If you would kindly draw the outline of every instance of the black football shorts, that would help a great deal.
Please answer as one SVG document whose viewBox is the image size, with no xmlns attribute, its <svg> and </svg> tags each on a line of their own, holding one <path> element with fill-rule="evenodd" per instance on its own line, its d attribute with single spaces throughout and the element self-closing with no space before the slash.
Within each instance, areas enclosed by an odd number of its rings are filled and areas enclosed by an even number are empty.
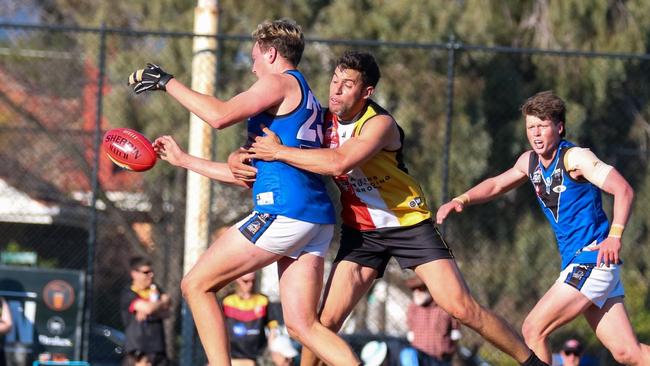
<svg viewBox="0 0 650 366">
<path fill-rule="evenodd" d="M 439 259 L 454 259 L 452 251 L 442 238 L 438 230 L 434 225 L 432 220 L 428 219 L 412 226 L 406 227 L 382 228 L 382 229 L 362 231 L 343 225 L 341 230 L 340 247 L 334 262 L 345 260 L 378 270 L 378 278 L 382 277 L 390 258 L 394 257 L 402 268 L 410 268 Z"/>
</svg>

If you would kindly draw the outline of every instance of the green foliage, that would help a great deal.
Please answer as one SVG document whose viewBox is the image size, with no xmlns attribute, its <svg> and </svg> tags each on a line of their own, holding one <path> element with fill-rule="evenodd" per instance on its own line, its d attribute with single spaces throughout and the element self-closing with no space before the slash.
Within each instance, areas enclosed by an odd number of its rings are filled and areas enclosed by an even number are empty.
<svg viewBox="0 0 650 366">
<path fill-rule="evenodd" d="M 483 179 L 509 168 L 528 147 L 518 106 L 529 96 L 539 91 L 552 89 L 566 100 L 568 139 L 591 148 L 602 159 L 615 166 L 634 185 L 637 205 L 625 232 L 623 255 L 628 308 L 641 340 L 650 342 L 650 296 L 648 291 L 650 211 L 643 209 L 650 201 L 648 166 L 650 134 L 650 91 L 647 87 L 650 61 L 531 53 L 501 53 L 456 49 L 448 191 L 453 197 Z M 645 53 L 650 45 L 650 2 L 641 0 L 548 1 L 444 0 L 386 1 L 331 0 L 253 1 L 221 0 L 220 29 L 223 34 L 247 36 L 263 20 L 288 16 L 301 24 L 308 38 L 370 40 L 444 45 L 452 37 L 463 45 L 489 45 L 556 50 Z M 466 209 L 463 215 L 450 219 L 445 232 L 474 294 L 517 326 L 558 274 L 558 257 L 553 238 L 529 186 L 522 187 L 491 203 Z M 360 48 L 371 51 L 379 62 L 383 75 L 374 98 L 390 111 L 406 132 L 405 155 L 410 171 L 421 182 L 434 211 L 442 201 L 442 162 L 447 116 L 447 48 L 364 46 L 309 42 L 300 66 L 323 104 L 327 102 L 328 86 L 334 61 L 346 48 Z M 129 73 L 153 60 L 187 84 L 191 81 L 192 41 L 190 37 L 136 37 L 110 34 L 107 39 L 107 91 L 104 101 L 105 120 L 113 126 L 130 126 L 152 137 L 169 133 L 187 148 L 188 113 L 163 93 L 135 96 L 125 85 Z M 40 16 L 47 22 L 96 27 L 102 25 L 138 30 L 191 31 L 195 1 L 123 1 L 51 0 L 42 2 Z M 19 47 L 66 48 L 84 56 L 69 62 L 52 62 L 62 72 L 40 75 L 33 81 L 42 83 L 44 92 L 70 96 L 81 95 L 80 89 L 63 90 L 64 81 L 98 59 L 98 35 L 88 34 L 82 36 L 52 35 L 12 39 Z M 172 245 L 181 246 L 182 233 L 164 231 L 183 222 L 184 172 L 161 163 L 146 176 L 144 188 L 156 198 L 158 236 L 179 240 Z M 226 99 L 247 88 L 256 78 L 250 71 L 250 42 L 223 40 L 219 52 L 217 97 Z M 213 191 L 214 226 L 232 222 L 234 214 L 218 211 L 227 208 L 246 209 L 240 203 L 248 200 L 247 193 L 218 186 Z M 244 141 L 245 131 L 242 125 L 215 133 L 215 157 L 221 161 Z M 554 344 L 566 334 L 576 333 L 592 344 L 598 344 L 585 322 L 578 319 L 550 339 Z M 508 364 L 501 354 L 488 347 L 484 348 L 496 365 Z M 30 66 L 5 57 L 9 64 L 27 75 Z M 164 202 L 172 204 L 173 214 L 162 209 Z M 611 198 L 606 198 L 604 205 L 611 216 Z M 4 124 L 7 116 L 0 114 L 0 123 Z"/>
</svg>

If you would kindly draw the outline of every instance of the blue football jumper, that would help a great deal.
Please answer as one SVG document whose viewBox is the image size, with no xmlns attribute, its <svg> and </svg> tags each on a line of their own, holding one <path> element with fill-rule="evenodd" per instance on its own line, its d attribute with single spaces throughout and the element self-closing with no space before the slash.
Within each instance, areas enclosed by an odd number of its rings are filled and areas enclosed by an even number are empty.
<svg viewBox="0 0 650 366">
<path fill-rule="evenodd" d="M 254 211 L 275 215 L 281 215 L 298 220 L 321 224 L 334 224 L 336 220 L 334 207 L 329 197 L 323 180 L 320 175 L 306 171 L 278 161 L 267 162 L 259 160 L 255 160 L 252 165 L 257 168 L 257 178 L 253 185 Z M 300 104 L 296 109 L 286 115 L 276 116 L 264 112 L 248 119 L 248 129 L 249 135 L 263 135 L 260 125 L 264 125 L 279 136 L 283 145 L 292 147 L 307 148 L 321 148 L 323 140 L 323 123 L 321 107 L 303 76 L 298 70 L 290 70 L 285 72 L 296 78 L 300 85 L 302 96 Z"/>
<path fill-rule="evenodd" d="M 601 192 L 598 187 L 587 181 L 579 181 L 571 178 L 565 167 L 564 158 L 567 151 L 576 145 L 565 140 L 561 140 L 555 157 L 548 167 L 544 167 L 539 161 L 538 155 L 533 152 L 530 156 L 528 175 L 533 186 L 542 209 L 551 225 L 556 237 L 558 249 L 562 260 L 562 270 L 571 263 L 584 264 L 596 264 L 598 251 L 583 251 L 582 249 L 594 242 L 599 243 L 607 238 L 609 226 L 608 218 L 602 208 Z"/>
</svg>

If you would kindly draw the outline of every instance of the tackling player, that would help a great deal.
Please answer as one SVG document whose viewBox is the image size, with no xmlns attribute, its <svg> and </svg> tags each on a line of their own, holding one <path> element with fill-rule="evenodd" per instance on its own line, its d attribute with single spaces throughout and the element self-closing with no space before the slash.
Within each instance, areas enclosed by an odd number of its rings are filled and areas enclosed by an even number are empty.
<svg viewBox="0 0 650 366">
<path fill-rule="evenodd" d="M 329 112 L 326 116 L 326 144 L 330 148 L 303 150 L 280 144 L 276 136 L 265 130 L 267 136 L 257 138 L 251 149 L 251 158 L 284 162 L 308 171 L 333 176 L 341 192 L 342 216 L 341 245 L 328 281 L 320 318 L 321 322 L 332 330 L 338 330 L 361 298 L 369 289 L 375 279 L 382 276 L 390 258 L 394 257 L 402 268 L 411 268 L 423 280 L 436 303 L 447 312 L 523 365 L 543 365 L 508 324 L 495 314 L 477 303 L 470 293 L 450 250 L 434 226 L 420 186 L 408 173 L 403 160 L 404 133 L 390 114 L 371 99 L 380 77 L 379 67 L 370 53 L 347 52 L 338 60 L 330 83 Z M 301 365 L 312 365 L 317 363 L 314 353 L 304 352 Z M 239 166 L 232 166 L 235 173 L 246 178 L 249 169 Z"/>
</svg>

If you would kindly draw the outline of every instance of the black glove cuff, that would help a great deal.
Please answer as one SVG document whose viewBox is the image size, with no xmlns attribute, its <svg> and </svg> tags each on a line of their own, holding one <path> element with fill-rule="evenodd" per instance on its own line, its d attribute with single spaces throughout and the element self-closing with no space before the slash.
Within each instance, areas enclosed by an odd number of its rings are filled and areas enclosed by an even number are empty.
<svg viewBox="0 0 650 366">
<path fill-rule="evenodd" d="M 166 85 L 174 76 L 170 74 L 166 74 L 162 75 L 157 83 L 160 90 L 166 90 Z"/>
</svg>

